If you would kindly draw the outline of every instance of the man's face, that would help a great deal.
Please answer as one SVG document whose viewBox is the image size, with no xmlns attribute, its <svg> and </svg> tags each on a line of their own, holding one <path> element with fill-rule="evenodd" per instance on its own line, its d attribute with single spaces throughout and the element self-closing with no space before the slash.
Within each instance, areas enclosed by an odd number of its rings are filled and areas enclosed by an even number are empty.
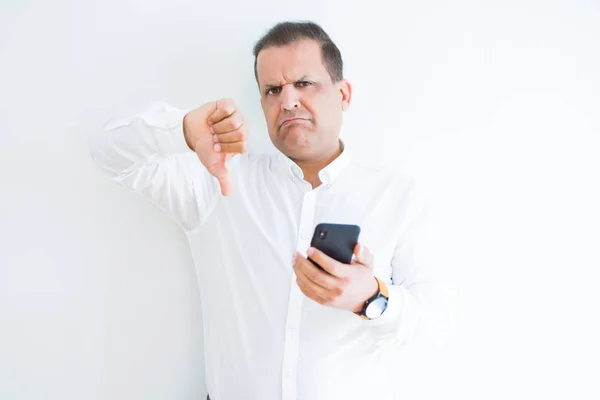
<svg viewBox="0 0 600 400">
<path fill-rule="evenodd" d="M 350 84 L 345 80 L 333 83 L 322 61 L 320 46 L 316 41 L 304 40 L 282 47 L 271 47 L 264 49 L 259 53 L 257 61 L 257 73 L 259 86 L 261 93 L 261 103 L 271 140 L 277 149 L 294 160 L 309 161 L 325 157 L 338 148 L 338 139 L 342 121 L 342 113 L 350 105 L 351 89 Z"/>
</svg>

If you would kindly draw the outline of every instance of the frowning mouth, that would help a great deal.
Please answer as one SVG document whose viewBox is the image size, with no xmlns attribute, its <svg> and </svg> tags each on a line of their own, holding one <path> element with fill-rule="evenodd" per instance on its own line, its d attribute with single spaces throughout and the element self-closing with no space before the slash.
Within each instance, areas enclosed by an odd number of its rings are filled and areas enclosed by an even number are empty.
<svg viewBox="0 0 600 400">
<path fill-rule="evenodd" d="M 307 121 L 305 118 L 291 118 L 284 120 L 284 121 L 281 125 L 281 126 L 285 126 L 286 125 L 294 122 Z"/>
</svg>

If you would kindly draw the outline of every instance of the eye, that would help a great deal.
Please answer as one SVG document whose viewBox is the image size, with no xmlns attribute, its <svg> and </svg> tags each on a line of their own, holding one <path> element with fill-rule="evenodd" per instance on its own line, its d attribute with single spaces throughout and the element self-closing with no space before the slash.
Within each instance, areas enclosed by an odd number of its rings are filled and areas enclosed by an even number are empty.
<svg viewBox="0 0 600 400">
<path fill-rule="evenodd" d="M 277 94 L 281 92 L 281 87 L 274 87 L 269 89 L 265 92 L 267 95 L 272 94 Z"/>
<path fill-rule="evenodd" d="M 313 82 L 304 81 L 300 81 L 302 82 L 297 82 L 296 85 L 298 87 L 307 87 L 313 84 L 311 83 Z"/>
</svg>

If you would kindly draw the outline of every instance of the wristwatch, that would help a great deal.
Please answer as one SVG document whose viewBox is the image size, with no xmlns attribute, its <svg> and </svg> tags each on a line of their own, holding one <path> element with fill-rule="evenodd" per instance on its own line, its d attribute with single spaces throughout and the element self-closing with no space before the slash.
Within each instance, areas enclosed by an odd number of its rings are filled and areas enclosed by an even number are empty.
<svg viewBox="0 0 600 400">
<path fill-rule="evenodd" d="M 372 320 L 377 318 L 381 316 L 386 309 L 388 304 L 389 298 L 389 293 L 386 284 L 378 278 L 376 276 L 375 278 L 378 284 L 378 290 L 376 294 L 367 300 L 365 302 L 361 311 L 356 313 L 357 315 L 366 320 Z"/>
</svg>

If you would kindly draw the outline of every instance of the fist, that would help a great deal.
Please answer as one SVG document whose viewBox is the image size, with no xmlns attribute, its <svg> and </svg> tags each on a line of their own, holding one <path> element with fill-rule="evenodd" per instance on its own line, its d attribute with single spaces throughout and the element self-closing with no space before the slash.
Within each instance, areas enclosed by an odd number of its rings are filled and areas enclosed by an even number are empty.
<svg viewBox="0 0 600 400">
<path fill-rule="evenodd" d="M 237 154 L 245 153 L 247 149 L 248 137 L 246 120 L 232 99 L 223 99 L 207 103 L 189 112 L 184 118 L 183 123 L 184 135 L 189 147 L 195 151 L 202 163 L 212 175 L 218 179 L 223 196 L 227 196 L 231 190 L 231 178 L 226 162 Z"/>
<path fill-rule="evenodd" d="M 373 257 L 368 249 L 363 244 L 357 244 L 354 249 L 354 258 L 349 265 L 341 263 L 315 248 L 309 248 L 307 252 L 310 260 L 298 252 L 294 254 L 293 266 L 298 286 L 305 295 L 321 305 L 357 312 L 361 311 L 365 301 L 374 295 L 378 289 L 378 284 L 373 274 Z"/>
</svg>

